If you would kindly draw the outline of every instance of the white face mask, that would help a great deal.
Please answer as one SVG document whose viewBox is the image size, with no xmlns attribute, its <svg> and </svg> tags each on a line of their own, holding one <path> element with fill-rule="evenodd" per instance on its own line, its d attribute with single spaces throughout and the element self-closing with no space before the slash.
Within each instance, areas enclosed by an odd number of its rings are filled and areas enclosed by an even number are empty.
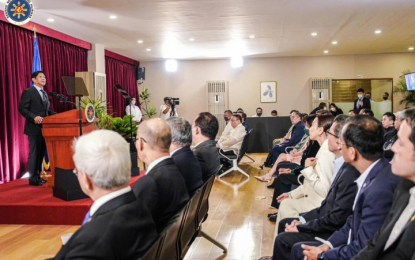
<svg viewBox="0 0 415 260">
<path fill-rule="evenodd" d="M 363 95 L 358 95 L 359 100 L 360 99 L 363 99 Z"/>
<path fill-rule="evenodd" d="M 335 108 L 330 108 L 331 111 L 335 112 L 336 111 Z"/>
<path fill-rule="evenodd" d="M 325 110 L 327 110 L 327 107 L 322 108 Z"/>
<path fill-rule="evenodd" d="M 134 105 L 136 104 L 136 101 L 131 101 L 131 104 Z"/>
</svg>

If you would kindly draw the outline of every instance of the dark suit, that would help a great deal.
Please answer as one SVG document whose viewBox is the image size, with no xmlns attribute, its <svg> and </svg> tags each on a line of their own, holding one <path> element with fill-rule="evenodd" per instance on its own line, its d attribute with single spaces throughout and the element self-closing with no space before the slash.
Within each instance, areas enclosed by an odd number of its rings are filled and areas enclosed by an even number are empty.
<svg viewBox="0 0 415 260">
<path fill-rule="evenodd" d="M 403 231 L 392 245 L 384 252 L 384 248 L 394 226 L 402 213 L 408 204 L 410 196 L 409 190 L 415 186 L 415 184 L 408 180 L 403 180 L 397 189 L 394 197 L 394 201 L 390 211 L 380 230 L 376 234 L 367 244 L 368 245 L 353 258 L 355 260 L 369 260 L 374 259 L 387 260 L 391 259 L 398 260 L 411 259 L 411 257 L 415 256 L 415 221 L 409 220 Z"/>
<path fill-rule="evenodd" d="M 137 259 L 141 257 L 157 238 L 156 228 L 150 212 L 130 191 L 103 204 L 93 215 L 90 220 L 79 229 L 61 249 L 55 258 L 57 260 L 68 259 Z"/>
<path fill-rule="evenodd" d="M 307 221 L 305 224 L 297 225 L 298 232 L 284 232 L 286 222 L 290 223 L 294 219 L 283 220 L 280 222 L 279 229 L 280 234 L 276 237 L 274 245 L 274 256 L 279 256 L 278 259 L 289 259 L 292 246 L 296 243 L 303 241 L 312 241 L 316 236 L 327 239 L 331 234 L 342 227 L 348 218 L 353 212 L 352 208 L 355 197 L 356 196 L 357 188 L 355 181 L 361 174 L 350 164 L 344 163 L 333 181 L 325 200 L 321 204 L 321 206 L 301 215 Z"/>
<path fill-rule="evenodd" d="M 143 177 L 138 180 L 133 187 L 133 191 L 137 198 L 144 203 L 144 204 L 151 212 L 159 233 L 166 227 L 170 220 L 188 201 L 189 197 L 185 182 L 179 170 L 171 157 L 160 162 L 156 165 Z"/>
<path fill-rule="evenodd" d="M 304 135 L 304 128 L 305 128 L 304 124 L 300 121 L 292 128 L 290 139 L 284 142 L 279 144 L 272 147 L 272 158 L 274 163 L 278 158 L 281 153 L 285 153 L 286 146 L 287 147 L 292 147 L 298 144 L 301 140 Z M 287 151 L 291 151 L 293 149 L 292 148 L 287 150 Z"/>
<path fill-rule="evenodd" d="M 359 99 L 356 99 L 354 102 L 354 107 L 353 109 L 357 115 L 362 109 L 371 109 L 371 104 L 370 99 L 369 99 L 365 97 L 364 96 L 362 100 L 363 102 L 363 106 L 359 106 L 359 107 L 358 109 L 357 103 Z"/>
<path fill-rule="evenodd" d="M 39 178 L 39 173 L 41 169 L 42 160 L 46 150 L 46 146 L 45 141 L 42 135 L 42 125 L 34 123 L 34 118 L 38 116 L 42 117 L 46 117 L 49 115 L 57 114 L 50 110 L 50 103 L 48 98 L 46 94 L 45 103 L 42 99 L 36 87 L 32 87 L 23 91 L 20 102 L 19 107 L 19 111 L 22 116 L 26 118 L 24 133 L 28 136 L 30 148 L 28 162 L 28 166 L 29 170 L 30 180 L 35 180 Z"/>
<path fill-rule="evenodd" d="M 360 250 L 364 248 L 368 240 L 372 238 L 379 229 L 384 221 L 392 204 L 394 192 L 398 184 L 402 179 L 392 174 L 391 170 L 391 166 L 387 160 L 382 158 L 372 169 L 367 176 L 361 189 L 352 215 L 348 218 L 346 224 L 340 230 L 335 232 L 328 240 L 335 247 L 325 252 L 324 256 L 325 260 L 337 259 L 335 260 L 350 259 L 356 255 Z M 301 243 L 294 244 L 293 253 L 297 259 L 303 259 Z M 348 244 L 349 233 L 351 230 L 351 235 L 350 244 Z M 309 243 L 306 244 L 316 245 L 313 242 Z"/>
<path fill-rule="evenodd" d="M 203 181 L 205 182 L 213 175 L 219 170 L 221 164 L 220 161 L 219 150 L 216 146 L 216 142 L 213 140 L 209 140 L 201 143 L 196 146 L 193 150 L 193 152 L 197 159 L 198 159 L 201 166 L 202 172 Z"/>
<path fill-rule="evenodd" d="M 200 164 L 196 157 L 190 149 L 191 148 L 187 146 L 181 148 L 172 155 L 172 158 L 177 166 L 185 181 L 187 189 L 189 193 L 189 197 L 191 197 L 197 189 L 203 185 L 202 173 Z"/>
</svg>

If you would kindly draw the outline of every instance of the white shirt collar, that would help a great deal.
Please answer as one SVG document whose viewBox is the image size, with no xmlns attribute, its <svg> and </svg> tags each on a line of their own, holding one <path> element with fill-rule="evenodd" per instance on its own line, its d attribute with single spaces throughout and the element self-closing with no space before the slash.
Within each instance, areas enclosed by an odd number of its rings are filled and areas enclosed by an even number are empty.
<svg viewBox="0 0 415 260">
<path fill-rule="evenodd" d="M 359 177 L 355 182 L 357 184 L 358 188 L 353 206 L 353 211 L 355 207 L 355 205 L 360 194 L 361 188 L 366 185 L 365 181 L 370 172 L 373 168 L 380 160 L 379 158 L 378 160 L 371 164 Z"/>
<path fill-rule="evenodd" d="M 126 193 L 130 191 L 131 191 L 131 187 L 129 186 L 126 187 L 121 189 L 110 193 L 100 198 L 93 203 L 90 209 L 90 216 L 92 217 L 95 212 L 103 205 L 109 201 Z"/>
<path fill-rule="evenodd" d="M 154 168 L 157 164 L 166 159 L 171 158 L 171 156 L 165 156 L 161 157 L 152 162 L 148 167 L 147 171 L 146 172 L 146 176 L 150 171 L 153 167 Z"/>
<path fill-rule="evenodd" d="M 344 164 L 345 161 L 343 156 L 342 156 L 338 158 L 334 161 L 334 170 L 333 179 L 335 178 L 343 164 Z"/>
<path fill-rule="evenodd" d="M 172 155 L 178 151 L 184 147 L 179 147 L 179 148 L 175 150 L 170 153 L 170 156 L 174 156 Z"/>
</svg>

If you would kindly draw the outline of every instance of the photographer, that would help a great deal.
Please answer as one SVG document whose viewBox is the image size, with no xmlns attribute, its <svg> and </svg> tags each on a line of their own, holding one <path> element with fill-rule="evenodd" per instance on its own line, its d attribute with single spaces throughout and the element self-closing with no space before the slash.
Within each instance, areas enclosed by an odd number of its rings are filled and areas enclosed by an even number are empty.
<svg viewBox="0 0 415 260">
<path fill-rule="evenodd" d="M 173 116 L 179 117 L 178 116 L 178 114 L 174 104 L 174 99 L 173 99 L 170 97 L 165 97 L 164 99 L 164 103 L 160 108 L 160 113 L 159 117 L 164 120 Z"/>
</svg>

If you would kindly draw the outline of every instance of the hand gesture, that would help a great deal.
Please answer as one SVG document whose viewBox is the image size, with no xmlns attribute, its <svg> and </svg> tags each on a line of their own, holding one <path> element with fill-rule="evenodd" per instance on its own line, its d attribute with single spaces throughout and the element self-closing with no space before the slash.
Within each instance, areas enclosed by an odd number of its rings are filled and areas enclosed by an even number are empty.
<svg viewBox="0 0 415 260">
<path fill-rule="evenodd" d="M 35 124 L 42 124 L 43 118 L 39 116 L 36 116 L 34 119 Z"/>
<path fill-rule="evenodd" d="M 280 203 L 285 199 L 288 199 L 289 198 L 289 194 L 287 193 L 283 193 L 283 194 L 277 197 L 277 202 Z"/>
<path fill-rule="evenodd" d="M 359 101 L 359 105 L 362 106 L 363 106 L 363 101 Z"/>
<path fill-rule="evenodd" d="M 318 159 L 316 158 L 307 158 L 305 162 L 305 167 L 311 167 L 309 166 L 314 167 L 316 164 Z"/>
<path fill-rule="evenodd" d="M 293 224 L 293 222 L 290 224 L 286 223 L 285 228 L 285 232 L 298 232 L 298 230 L 295 224 Z"/>
<path fill-rule="evenodd" d="M 303 259 L 312 260 L 317 260 L 318 254 L 322 251 L 319 247 L 309 246 L 303 244 L 300 246 L 304 249 L 303 254 L 306 257 Z"/>
</svg>

